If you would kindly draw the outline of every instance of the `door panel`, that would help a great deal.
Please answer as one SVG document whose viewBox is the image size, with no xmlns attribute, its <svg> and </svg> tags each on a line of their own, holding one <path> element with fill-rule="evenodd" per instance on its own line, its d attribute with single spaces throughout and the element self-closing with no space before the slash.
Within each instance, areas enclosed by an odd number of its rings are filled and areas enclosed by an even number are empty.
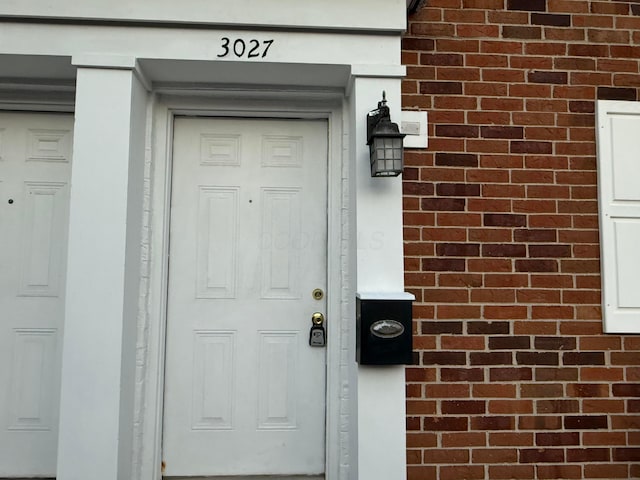
<svg viewBox="0 0 640 480">
<path fill-rule="evenodd" d="M 2 113 L 0 119 L 0 383 L 0 468 L 0 476 L 54 476 L 56 468 L 60 362 L 60 346 L 64 309 L 64 292 L 68 221 L 68 184 L 70 175 L 73 119 L 71 115 Z"/>
<path fill-rule="evenodd" d="M 325 348 L 308 346 L 312 314 L 317 311 L 325 313 L 326 299 L 314 299 L 312 293 L 315 288 L 326 289 L 327 202 L 326 198 L 327 130 L 326 121 L 180 118 L 175 121 L 172 188 L 163 453 L 166 476 L 213 475 L 320 474 L 324 471 L 325 385 Z"/>
</svg>

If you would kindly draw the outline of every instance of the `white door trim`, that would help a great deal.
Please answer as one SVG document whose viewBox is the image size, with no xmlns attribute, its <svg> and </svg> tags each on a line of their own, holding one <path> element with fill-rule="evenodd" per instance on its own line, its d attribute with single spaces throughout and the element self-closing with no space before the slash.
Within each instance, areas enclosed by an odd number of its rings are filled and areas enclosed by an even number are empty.
<svg viewBox="0 0 640 480">
<path fill-rule="evenodd" d="M 327 317 L 328 321 L 326 415 L 326 480 L 335 480 L 339 478 L 341 466 L 348 462 L 350 444 L 349 433 L 355 430 L 349 424 L 357 420 L 349 416 L 349 399 L 354 397 L 355 386 L 348 380 L 354 376 L 351 359 L 348 354 L 353 334 L 348 327 L 353 320 L 354 285 L 350 274 L 354 269 L 355 258 L 349 239 L 349 181 L 348 153 L 343 140 L 343 115 L 342 96 L 329 92 L 320 96 L 316 91 L 311 101 L 301 100 L 300 91 L 271 93 L 266 99 L 257 92 L 239 100 L 237 91 L 234 96 L 210 94 L 206 97 L 162 96 L 157 99 L 154 110 L 154 136 L 151 180 L 150 259 L 151 264 L 146 312 L 145 339 L 139 339 L 139 344 L 147 346 L 145 377 L 142 382 L 139 412 L 143 427 L 135 441 L 138 453 L 134 470 L 140 479 L 161 479 L 163 403 L 164 381 L 164 355 L 167 293 L 169 213 L 172 160 L 173 120 L 176 115 L 327 119 L 329 139 L 328 182 L 328 256 Z"/>
</svg>

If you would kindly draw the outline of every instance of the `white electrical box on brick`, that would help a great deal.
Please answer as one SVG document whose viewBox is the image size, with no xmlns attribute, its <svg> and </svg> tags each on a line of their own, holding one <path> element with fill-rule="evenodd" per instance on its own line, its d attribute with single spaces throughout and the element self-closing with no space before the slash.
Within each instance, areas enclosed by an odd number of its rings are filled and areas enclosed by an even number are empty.
<svg viewBox="0 0 640 480">
<path fill-rule="evenodd" d="M 401 113 L 401 120 L 400 131 L 406 135 L 404 139 L 404 148 L 427 148 L 428 144 L 427 127 L 427 112 L 423 111 L 403 111 Z"/>
</svg>

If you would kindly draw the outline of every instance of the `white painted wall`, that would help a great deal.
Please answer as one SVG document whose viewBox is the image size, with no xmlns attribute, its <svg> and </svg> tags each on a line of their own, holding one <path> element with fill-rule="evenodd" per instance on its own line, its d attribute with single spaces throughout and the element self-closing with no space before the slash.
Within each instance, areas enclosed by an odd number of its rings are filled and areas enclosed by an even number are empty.
<svg viewBox="0 0 640 480">
<path fill-rule="evenodd" d="M 354 78 L 354 89 L 350 101 L 351 124 L 356 127 L 351 137 L 351 151 L 355 174 L 357 249 L 357 293 L 375 292 L 388 293 L 392 296 L 404 290 L 403 238 L 402 225 L 402 177 L 383 178 L 370 177 L 369 150 L 366 144 L 366 114 L 375 109 L 382 98 L 382 90 L 386 92 L 392 120 L 399 121 L 401 103 L 400 84 L 396 78 L 383 78 L 362 75 Z M 405 402 L 405 383 L 404 366 L 358 366 L 357 391 L 358 478 L 370 480 L 406 479 Z"/>
<path fill-rule="evenodd" d="M 78 70 L 71 197 L 66 307 L 63 343 L 63 357 L 57 479 L 62 480 L 131 478 L 131 472 L 137 308 L 139 290 L 141 207 L 143 153 L 139 138 L 144 139 L 145 94 L 131 70 L 84 68 Z"/>
<path fill-rule="evenodd" d="M 341 253 L 340 289 L 341 345 L 335 351 L 338 384 L 328 388 L 335 397 L 336 425 L 339 451 L 333 452 L 329 479 L 401 480 L 405 477 L 404 367 L 358 367 L 355 363 L 355 290 L 397 293 L 403 289 L 401 178 L 371 179 L 369 173 L 365 118 L 386 89 L 393 120 L 400 120 L 400 33 L 405 23 L 405 2 L 398 0 L 326 1 L 320 10 L 294 0 L 276 0 L 225 2 L 199 0 L 115 3 L 102 0 L 71 2 L 0 0 L 0 71 L 2 77 L 37 75 L 41 83 L 63 71 L 66 77 L 77 69 L 74 162 L 72 178 L 66 321 L 64 337 L 58 479 L 64 480 L 130 478 L 159 479 L 161 427 L 165 257 L 166 237 L 148 228 L 166 223 L 167 204 L 160 195 L 150 204 L 154 192 L 167 192 L 169 177 L 167 169 L 171 138 L 170 109 L 158 92 L 185 99 L 174 103 L 175 110 L 214 105 L 209 112 L 275 115 L 323 104 L 323 98 L 343 98 L 343 109 L 323 108 L 343 123 L 332 131 L 333 155 L 337 157 L 333 179 L 344 181 L 332 207 L 342 211 L 335 232 Z M 274 39 L 268 57 L 257 59 L 219 57 L 223 38 Z M 46 24 L 46 18 L 175 21 L 183 24 L 178 28 L 163 26 Z M 32 16 L 34 23 L 2 23 L 2 17 Z M 238 23 L 279 27 L 272 29 L 234 30 Z M 220 28 L 190 29 L 189 22 L 215 23 Z M 147 156 L 147 171 L 143 170 L 146 138 L 154 138 Z M 153 123 L 150 111 L 163 110 L 164 120 Z M 143 84 L 155 92 L 149 104 Z M 144 276 L 150 271 L 150 298 Z M 144 202 L 153 208 L 143 217 Z M 251 99 L 251 108 L 238 99 Z"/>
<path fill-rule="evenodd" d="M 59 0 L 55 2 L 48 0 L 0 0 L 0 15 L 10 17 L 58 18 L 155 22 L 188 23 L 223 25 L 238 25 L 282 27 L 363 30 L 404 30 L 406 23 L 404 0 L 351 0 L 347 2 L 340 0 L 322 0 L 322 4 L 292 0 L 233 0 L 184 0 L 177 2 L 170 0 L 162 0 L 131 2 L 116 2 L 108 0 L 86 0 L 82 2 L 71 0 Z"/>
</svg>

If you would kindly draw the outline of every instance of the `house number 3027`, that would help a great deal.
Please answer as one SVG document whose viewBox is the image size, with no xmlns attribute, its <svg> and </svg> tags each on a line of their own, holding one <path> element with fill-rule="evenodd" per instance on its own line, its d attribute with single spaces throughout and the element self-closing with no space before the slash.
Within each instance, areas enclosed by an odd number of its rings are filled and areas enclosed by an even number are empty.
<svg viewBox="0 0 640 480">
<path fill-rule="evenodd" d="M 274 41 L 273 39 L 260 41 L 256 39 L 250 39 L 246 40 L 241 38 L 231 39 L 228 37 L 222 37 L 221 42 L 221 52 L 216 56 L 219 58 L 223 58 L 229 56 L 234 56 L 238 58 L 262 58 L 266 57 L 269 50 Z"/>
</svg>

